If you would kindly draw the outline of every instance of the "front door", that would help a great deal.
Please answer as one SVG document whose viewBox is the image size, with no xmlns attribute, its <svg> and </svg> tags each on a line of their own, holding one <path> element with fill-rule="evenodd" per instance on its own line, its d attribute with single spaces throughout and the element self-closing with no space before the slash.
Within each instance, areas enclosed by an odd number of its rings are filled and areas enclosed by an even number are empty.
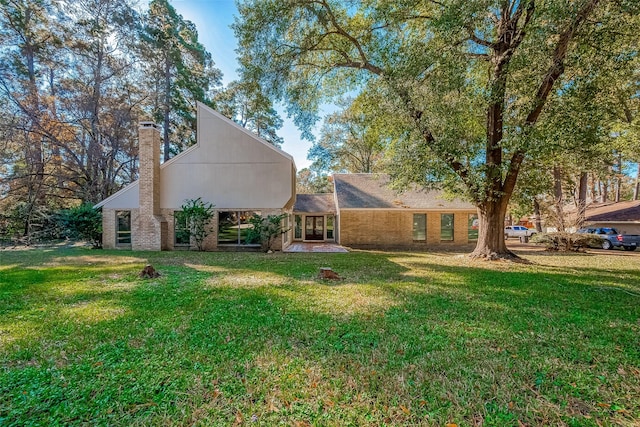
<svg viewBox="0 0 640 427">
<path fill-rule="evenodd" d="M 324 216 L 306 216 L 305 231 L 305 240 L 324 240 Z"/>
</svg>

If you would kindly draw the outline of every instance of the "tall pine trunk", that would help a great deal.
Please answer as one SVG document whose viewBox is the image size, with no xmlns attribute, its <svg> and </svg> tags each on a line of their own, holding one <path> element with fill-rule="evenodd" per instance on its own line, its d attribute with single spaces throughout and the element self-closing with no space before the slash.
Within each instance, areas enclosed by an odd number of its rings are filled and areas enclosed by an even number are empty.
<svg viewBox="0 0 640 427">
<path fill-rule="evenodd" d="M 640 198 L 640 163 L 639 161 L 636 176 L 634 191 L 633 200 L 639 200 Z"/>
<path fill-rule="evenodd" d="M 565 232 L 565 227 L 563 205 L 562 175 L 561 168 L 556 165 L 553 167 L 554 189 L 554 202 L 556 213 L 557 228 L 559 232 Z"/>
<path fill-rule="evenodd" d="M 579 187 L 578 192 L 578 202 L 577 209 L 578 213 L 576 223 L 576 228 L 582 228 L 585 222 L 586 210 L 587 189 L 588 183 L 588 177 L 587 172 L 582 172 L 580 175 Z"/>
<path fill-rule="evenodd" d="M 541 213 L 540 204 L 537 198 L 534 198 L 533 204 L 534 210 L 535 226 L 536 230 L 538 233 L 542 233 L 544 231 L 542 230 Z"/>
<path fill-rule="evenodd" d="M 170 122 L 171 100 L 171 64 L 168 54 L 165 60 L 164 92 L 163 119 L 163 161 L 167 162 L 170 158 Z"/>
</svg>

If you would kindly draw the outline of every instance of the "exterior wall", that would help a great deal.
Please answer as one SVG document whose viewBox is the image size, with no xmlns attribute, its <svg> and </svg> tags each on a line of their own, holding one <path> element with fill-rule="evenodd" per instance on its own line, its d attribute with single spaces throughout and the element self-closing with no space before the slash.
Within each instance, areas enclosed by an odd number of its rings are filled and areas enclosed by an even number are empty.
<svg viewBox="0 0 640 427">
<path fill-rule="evenodd" d="M 103 229 L 102 240 L 103 238 L 102 245 L 104 249 L 114 249 L 116 246 L 116 209 L 103 209 L 102 214 L 102 227 Z"/>
<path fill-rule="evenodd" d="M 203 201 L 212 203 L 218 211 L 259 211 L 264 215 L 290 210 L 295 200 L 295 165 L 291 156 L 263 141 L 203 104 L 198 104 L 198 144 L 160 166 L 160 133 L 153 123 L 141 123 L 139 130 L 140 176 L 138 180 L 97 205 L 103 209 L 104 248 L 116 248 L 116 211 L 131 211 L 132 250 L 172 250 L 185 248 L 175 246 L 174 213 L 186 200 L 200 197 Z M 229 250 L 231 247 L 219 248 L 217 242 L 217 214 L 210 225 L 213 231 L 204 241 L 205 250 Z M 287 240 L 281 235 L 273 247 L 280 250 Z M 196 247 L 192 241 L 191 250 Z"/>
<path fill-rule="evenodd" d="M 386 210 L 347 210 L 341 209 L 339 220 L 339 243 L 346 246 L 391 247 L 424 247 L 454 245 L 466 245 L 470 243 L 468 239 L 468 214 L 475 214 L 476 210 L 462 211 L 440 211 L 434 212 L 430 211 Z M 427 213 L 427 242 L 419 241 L 414 243 L 413 236 L 413 214 Z M 440 241 L 441 213 L 454 213 L 454 241 Z"/>
<path fill-rule="evenodd" d="M 295 198 L 295 168 L 293 160 L 288 154 L 257 138 L 252 134 L 204 105 L 200 104 L 198 110 L 197 146 L 184 152 L 165 163 L 160 169 L 161 193 L 161 204 L 163 208 L 178 208 L 185 200 L 201 197 L 204 201 L 212 203 L 220 210 L 281 209 L 292 205 Z"/>
<path fill-rule="evenodd" d="M 139 223 L 139 209 L 107 209 L 103 208 L 102 213 L 103 237 L 103 249 L 132 249 L 138 232 L 137 228 Z M 129 211 L 131 214 L 131 233 L 132 245 L 117 246 L 116 241 L 117 226 L 116 221 L 116 216 L 118 211 Z"/>
</svg>

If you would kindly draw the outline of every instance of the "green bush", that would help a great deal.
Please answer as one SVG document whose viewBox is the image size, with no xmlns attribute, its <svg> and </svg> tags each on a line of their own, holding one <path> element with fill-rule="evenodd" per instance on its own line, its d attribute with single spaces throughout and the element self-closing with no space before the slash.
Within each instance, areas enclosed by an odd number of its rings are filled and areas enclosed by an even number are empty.
<svg viewBox="0 0 640 427">
<path fill-rule="evenodd" d="M 269 252 L 272 248 L 274 242 L 277 237 L 287 232 L 289 229 L 283 229 L 282 222 L 287 215 L 286 213 L 278 215 L 270 215 L 263 217 L 259 215 L 255 215 L 249 219 L 249 222 L 252 226 L 247 235 L 247 243 L 260 243 L 264 252 Z"/>
<path fill-rule="evenodd" d="M 208 234 L 210 234 L 212 230 L 210 223 L 215 214 L 213 204 L 204 201 L 200 198 L 185 200 L 185 204 L 181 205 L 182 214 L 183 218 L 186 222 L 190 236 L 194 241 L 198 250 L 203 252 L 204 248 L 204 241 Z"/>
<path fill-rule="evenodd" d="M 91 243 L 94 248 L 102 248 L 102 216 L 101 212 L 95 209 L 89 204 L 84 204 L 77 207 L 61 211 L 58 220 L 63 236 L 73 239 L 84 239 Z"/>
<path fill-rule="evenodd" d="M 590 247 L 597 248 L 602 248 L 603 238 L 597 235 L 592 234 L 580 233 L 555 232 L 553 233 L 544 233 L 534 235 L 531 239 L 532 242 L 537 244 L 544 245 L 547 250 L 567 252 L 570 251 L 578 252 Z"/>
</svg>

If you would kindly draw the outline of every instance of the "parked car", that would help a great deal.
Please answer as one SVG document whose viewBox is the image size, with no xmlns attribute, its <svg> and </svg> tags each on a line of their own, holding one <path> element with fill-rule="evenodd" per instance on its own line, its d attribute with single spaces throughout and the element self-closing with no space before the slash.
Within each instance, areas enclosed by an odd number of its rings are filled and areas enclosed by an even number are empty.
<svg viewBox="0 0 640 427">
<path fill-rule="evenodd" d="M 505 239 L 512 237 L 517 237 L 515 238 L 524 237 L 530 237 L 538 232 L 536 230 L 532 230 L 524 226 L 515 225 L 517 226 L 506 226 L 504 230 Z"/>
<path fill-rule="evenodd" d="M 602 249 L 612 249 L 616 247 L 620 247 L 628 251 L 634 251 L 640 244 L 640 235 L 632 235 L 620 234 L 615 228 L 607 227 L 588 227 L 577 230 L 577 233 L 586 233 L 598 235 L 603 238 Z"/>
</svg>

